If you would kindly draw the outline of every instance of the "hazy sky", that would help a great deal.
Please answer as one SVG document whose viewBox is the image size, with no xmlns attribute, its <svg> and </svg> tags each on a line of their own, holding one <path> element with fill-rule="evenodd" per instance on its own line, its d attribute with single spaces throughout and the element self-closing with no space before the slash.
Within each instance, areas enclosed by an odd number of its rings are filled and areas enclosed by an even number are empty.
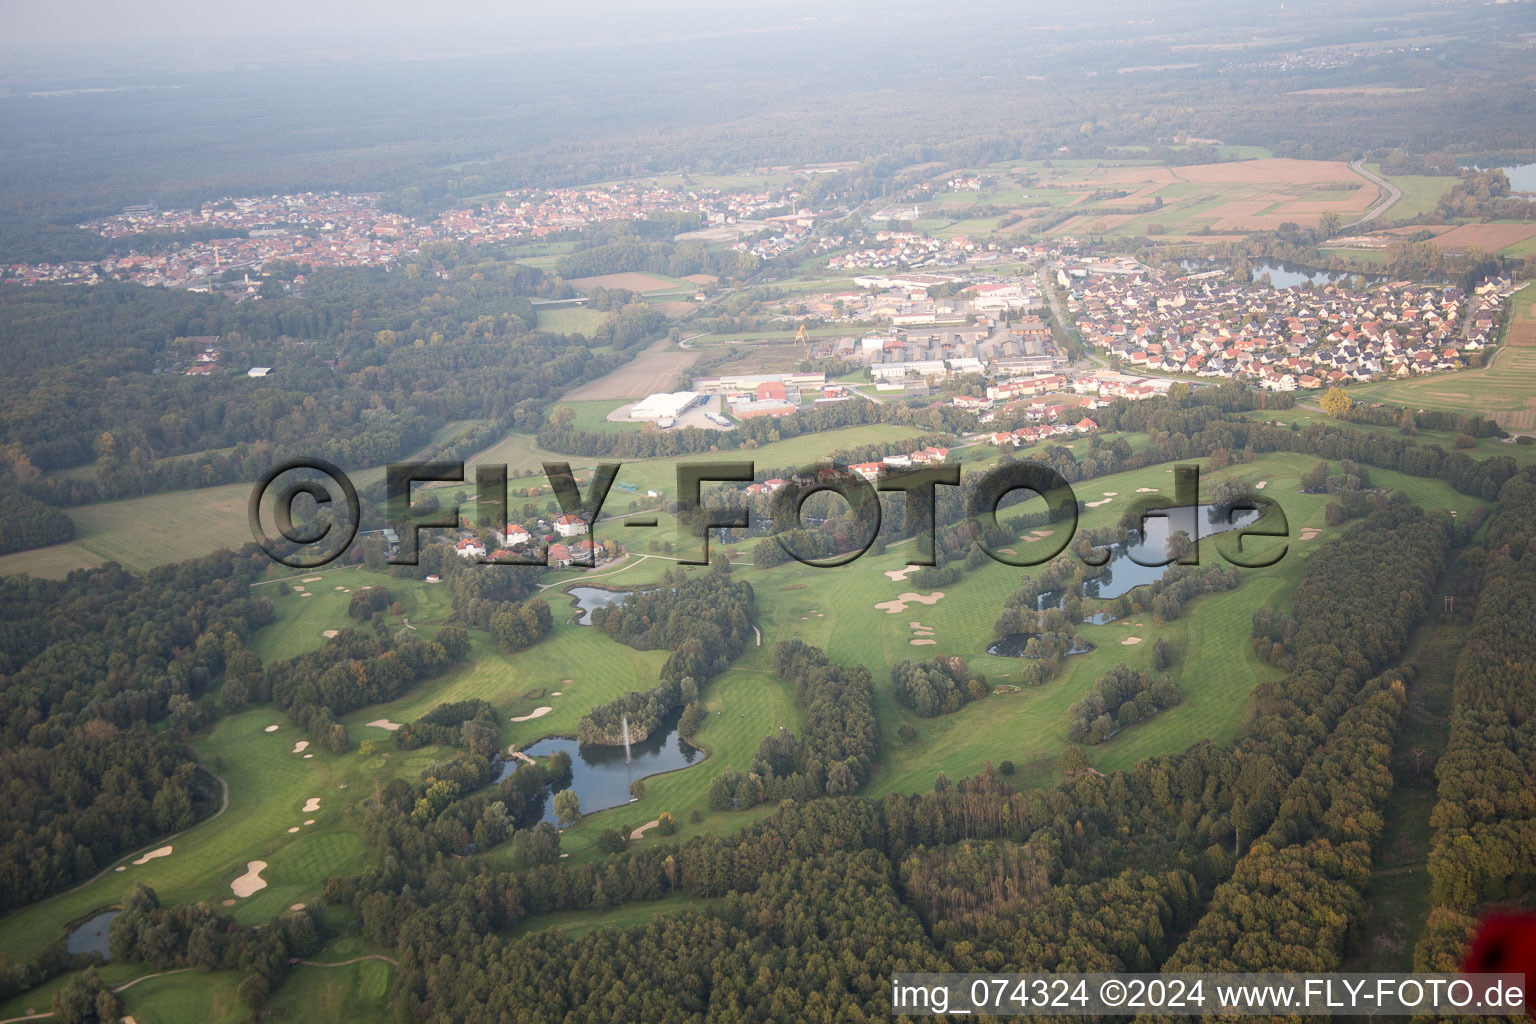
<svg viewBox="0 0 1536 1024">
<path fill-rule="evenodd" d="M 579 5 L 475 0 L 423 4 L 422 0 L 267 0 L 245 5 L 194 0 L 0 0 L 0 52 L 6 56 L 0 75 L 45 71 L 109 70 L 137 66 L 197 68 L 297 57 L 433 56 L 571 45 L 607 45 L 658 39 L 791 30 L 819 22 L 845 22 L 916 3 L 874 3 L 869 0 L 777 0 L 769 4 L 735 4 L 706 0 L 681 0 L 644 4 L 611 0 L 583 0 Z"/>
</svg>

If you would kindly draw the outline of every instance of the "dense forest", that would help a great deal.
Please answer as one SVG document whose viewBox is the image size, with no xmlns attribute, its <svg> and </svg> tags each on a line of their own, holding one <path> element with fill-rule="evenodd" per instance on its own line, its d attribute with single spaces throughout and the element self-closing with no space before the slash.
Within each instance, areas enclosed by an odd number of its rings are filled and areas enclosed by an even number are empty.
<svg viewBox="0 0 1536 1024">
<path fill-rule="evenodd" d="M 1414 953 L 1415 970 L 1449 970 L 1459 964 L 1479 910 L 1484 906 L 1528 901 L 1536 875 L 1536 807 L 1531 785 L 1536 776 L 1536 657 L 1530 625 L 1536 616 L 1536 482 L 1523 475 L 1507 484 L 1487 526 L 1486 543 L 1467 558 L 1478 585 L 1472 628 L 1455 668 L 1452 718 L 1448 749 L 1436 767 L 1438 798 L 1431 820 L 1435 835 L 1429 857 L 1432 908 L 1427 927 Z"/>
<path fill-rule="evenodd" d="M 435 242 L 415 259 L 393 267 L 316 270 L 300 296 L 233 305 L 216 296 L 127 285 L 0 287 L 8 315 L 0 319 L 0 343 L 18 356 L 0 378 L 0 429 L 11 442 L 7 465 L 24 491 L 55 506 L 251 479 L 282 458 L 322 457 L 350 469 L 379 465 L 421 449 L 437 428 L 454 421 L 489 421 L 482 445 L 514 426 L 532 430 L 549 395 L 614 368 L 634 345 L 661 333 L 663 320 L 640 303 L 615 314 L 615 325 L 598 340 L 538 333 L 528 297 L 559 288 L 560 282 L 488 251 Z M 218 354 L 211 375 L 189 376 L 184 372 L 210 344 Z M 45 471 L 91 466 L 91 475 L 59 477 Z M 266 378 L 249 379 L 244 370 L 258 364 L 274 368 Z M 594 346 L 609 346 L 614 354 L 594 354 Z"/>
</svg>

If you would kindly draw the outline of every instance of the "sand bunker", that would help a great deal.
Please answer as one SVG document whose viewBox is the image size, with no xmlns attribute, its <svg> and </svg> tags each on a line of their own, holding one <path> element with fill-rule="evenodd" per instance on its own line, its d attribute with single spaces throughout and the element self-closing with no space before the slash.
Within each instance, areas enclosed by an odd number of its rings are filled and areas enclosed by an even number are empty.
<svg viewBox="0 0 1536 1024">
<path fill-rule="evenodd" d="M 337 585 L 332 589 L 336 591 L 341 591 L 345 589 L 342 585 Z"/>
<path fill-rule="evenodd" d="M 1121 645 L 1126 645 L 1126 646 L 1138 644 L 1142 642 L 1142 638 L 1133 636 L 1129 636 L 1121 641 Z"/>
<path fill-rule="evenodd" d="M 1017 551 L 1012 548 L 1002 548 L 998 549 L 999 553 L 1010 555 L 1016 555 Z M 1031 541 L 1035 538 L 1025 538 L 1026 541 Z"/>
<path fill-rule="evenodd" d="M 320 798 L 316 797 L 311 797 L 306 802 L 302 809 L 306 813 L 312 813 L 318 810 L 320 805 Z"/>
<path fill-rule="evenodd" d="M 222 901 L 222 905 L 227 907 L 234 906 L 236 902 L 233 898 L 229 898 Z"/>
<path fill-rule="evenodd" d="M 321 635 L 327 639 L 334 638 L 340 634 L 338 630 L 331 629 L 323 631 Z"/>
<path fill-rule="evenodd" d="M 905 581 L 907 576 L 918 571 L 924 567 L 910 564 L 901 570 L 889 570 L 884 572 L 885 576 L 892 581 L 899 582 Z"/>
<path fill-rule="evenodd" d="M 264 732 L 271 733 L 277 731 L 281 727 L 275 724 L 265 727 Z"/>
<path fill-rule="evenodd" d="M 297 833 L 301 831 L 301 829 L 298 825 L 294 827 L 290 827 L 287 831 L 291 834 Z"/>
<path fill-rule="evenodd" d="M 936 640 L 932 639 L 924 639 L 920 638 L 918 639 L 913 639 L 909 641 L 910 644 L 915 646 L 924 645 L 931 645 L 936 644 Z"/>
<path fill-rule="evenodd" d="M 297 903 L 291 904 L 289 909 L 293 911 L 298 911 L 303 910 L 307 907 L 304 903 L 301 902 Z"/>
<path fill-rule="evenodd" d="M 388 731 L 395 731 L 401 728 L 401 724 L 392 722 L 386 719 L 378 719 L 365 723 L 366 726 L 382 728 Z"/>
<path fill-rule="evenodd" d="M 558 697 L 563 695 L 563 691 L 552 691 L 550 695 L 553 697 Z"/>
<path fill-rule="evenodd" d="M 113 869 L 117 872 L 122 872 L 126 870 L 126 866 L 120 865 Z"/>
<path fill-rule="evenodd" d="M 511 717 L 509 721 L 516 722 L 521 722 L 539 718 L 551 712 L 553 708 L 549 706 L 540 706 L 527 715 Z"/>
<path fill-rule="evenodd" d="M 1038 538 L 1050 537 L 1054 531 L 1052 530 L 1041 530 L 1037 529 L 1037 530 L 1032 531 L 1032 535 Z"/>
<path fill-rule="evenodd" d="M 1118 492 L 1102 492 L 1105 497 L 1111 497 L 1118 496 Z"/>
<path fill-rule="evenodd" d="M 1264 489 L 1268 482 L 1268 480 L 1264 480 L 1259 482 L 1255 485 L 1256 489 Z"/>
<path fill-rule="evenodd" d="M 317 819 L 306 819 L 303 824 L 307 826 L 313 825 Z"/>
<path fill-rule="evenodd" d="M 314 596 L 310 592 L 302 592 L 299 596 L 306 598 Z"/>
<path fill-rule="evenodd" d="M 906 592 L 892 600 L 875 603 L 874 608 L 885 610 L 889 614 L 898 614 L 905 611 L 908 603 L 920 603 L 926 605 L 932 605 L 945 596 L 945 592 L 939 591 L 926 596 L 911 592 Z"/>
<path fill-rule="evenodd" d="M 1148 487 L 1141 487 L 1137 489 L 1137 493 L 1156 493 L 1156 489 Z"/>
<path fill-rule="evenodd" d="M 303 759 L 312 759 L 314 755 L 310 753 L 306 753 L 303 755 Z"/>
<path fill-rule="evenodd" d="M 164 857 L 170 855 L 173 851 L 173 846 L 167 845 L 144 854 L 132 862 L 136 866 L 145 864 L 152 860 Z"/>
<path fill-rule="evenodd" d="M 317 582 L 322 580 L 322 576 L 311 576 L 303 579 L 303 583 Z"/>
<path fill-rule="evenodd" d="M 266 862 L 259 860 L 254 860 L 247 863 L 247 872 L 233 881 L 230 886 L 236 897 L 245 898 L 266 887 L 268 883 L 260 877 L 260 873 L 268 866 Z"/>
<path fill-rule="evenodd" d="M 1111 503 L 1113 499 L 1111 498 L 1104 498 L 1099 500 L 1085 503 L 1087 508 L 1096 508 Z"/>
<path fill-rule="evenodd" d="M 291 753 L 299 754 L 297 753 L 303 753 L 309 745 L 309 741 L 305 740 L 301 740 L 296 743 Z"/>
<path fill-rule="evenodd" d="M 1315 538 L 1320 531 L 1315 528 L 1303 528 L 1299 538 L 1300 541 L 1309 541 Z"/>
<path fill-rule="evenodd" d="M 659 819 L 654 819 L 633 829 L 630 835 L 630 840 L 641 838 L 646 831 L 659 825 Z"/>
</svg>

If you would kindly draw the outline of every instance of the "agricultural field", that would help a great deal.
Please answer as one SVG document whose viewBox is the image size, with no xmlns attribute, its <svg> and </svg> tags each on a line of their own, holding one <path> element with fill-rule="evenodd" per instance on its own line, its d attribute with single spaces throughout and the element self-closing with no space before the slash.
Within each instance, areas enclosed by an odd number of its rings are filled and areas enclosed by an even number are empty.
<svg viewBox="0 0 1536 1024">
<path fill-rule="evenodd" d="M 563 396 L 566 401 L 576 401 L 643 398 L 650 394 L 673 390 L 679 375 L 694 363 L 698 356 L 697 352 L 679 348 L 664 340 L 651 346 L 635 358 L 606 375 L 576 388 Z"/>
<path fill-rule="evenodd" d="M 1174 166 L 1135 161 L 1065 161 L 1004 165 L 1006 176 L 1030 174 L 1027 184 L 1011 181 L 991 191 L 940 193 L 913 225 L 942 235 L 986 233 L 998 229 L 1002 216 L 968 219 L 966 211 L 973 205 L 999 206 L 1024 217 L 1003 231 L 1036 231 L 1043 224 L 1048 235 L 1150 235 L 1170 240 L 1189 239 L 1212 242 L 1253 231 L 1273 230 L 1285 222 L 1314 226 L 1324 212 L 1336 212 L 1346 223 L 1364 213 L 1378 198 L 1378 189 L 1344 162 L 1274 158 L 1255 153 L 1255 158 L 1223 163 Z M 1125 192 L 1125 196 L 1093 200 L 1095 192 Z M 1080 210 L 1078 215 L 1062 220 L 1058 212 Z M 995 167 L 978 173 L 996 173 Z"/>
<path fill-rule="evenodd" d="M 691 294 L 696 288 L 692 283 L 678 278 L 646 272 L 624 272 L 587 277 L 570 279 L 569 283 L 580 289 L 588 290 L 595 287 L 611 289 L 624 289 L 642 294 L 667 291 L 686 290 Z"/>
</svg>

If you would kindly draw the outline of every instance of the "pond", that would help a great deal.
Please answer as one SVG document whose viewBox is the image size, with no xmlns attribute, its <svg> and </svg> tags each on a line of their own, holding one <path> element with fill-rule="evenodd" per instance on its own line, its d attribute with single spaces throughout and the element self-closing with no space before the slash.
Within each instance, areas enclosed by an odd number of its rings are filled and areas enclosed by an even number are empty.
<svg viewBox="0 0 1536 1024">
<path fill-rule="evenodd" d="M 1530 163 L 1502 167 L 1509 181 L 1512 190 L 1518 192 L 1536 192 L 1536 163 Z M 1474 169 L 1482 170 L 1490 168 L 1478 167 L 1474 165 Z"/>
<path fill-rule="evenodd" d="M 1029 656 L 1025 653 L 1029 641 L 1042 634 L 1029 632 L 1010 634 L 994 642 L 987 647 L 987 654 L 999 657 L 1023 658 Z M 1074 646 L 1066 652 L 1068 656 L 1092 651 L 1095 647 L 1080 638 L 1075 638 Z"/>
<path fill-rule="evenodd" d="M 1083 598 L 1114 599 L 1137 587 L 1150 584 L 1162 578 L 1170 566 L 1140 564 L 1164 559 L 1168 536 L 1181 530 L 1194 538 L 1197 521 L 1201 538 L 1231 531 L 1255 523 L 1262 514 L 1258 509 L 1208 504 L 1159 510 L 1161 515 L 1149 516 L 1145 525 L 1146 535 L 1135 543 L 1124 541 L 1112 545 L 1110 561 L 1092 578 L 1084 581 Z M 1040 593 L 1038 608 L 1061 607 L 1065 595 L 1061 590 Z M 1115 619 L 1113 612 L 1102 611 L 1089 618 L 1099 624 Z"/>
<path fill-rule="evenodd" d="M 97 953 L 104 960 L 110 959 L 109 927 L 120 911 L 114 909 L 99 913 L 78 925 L 68 933 L 66 944 L 67 952 L 71 954 Z"/>
<path fill-rule="evenodd" d="M 570 788 L 577 794 L 583 815 L 631 802 L 630 784 L 638 779 L 690 766 L 702 760 L 704 753 L 680 737 L 677 728 L 677 715 L 663 723 L 663 728 L 646 740 L 632 744 L 627 756 L 624 747 L 582 744 L 569 737 L 547 737 L 523 749 L 523 753 L 538 759 L 548 758 L 558 750 L 570 755 L 573 779 Z M 546 797 L 543 820 L 556 824 L 552 800 Z M 514 771 L 520 762 L 510 759 L 503 768 L 502 778 Z"/>
<path fill-rule="evenodd" d="M 591 612 L 598 608 L 621 604 L 630 597 L 630 592 L 609 590 L 603 588 L 587 586 L 578 586 L 564 592 L 573 599 L 573 605 L 578 611 L 577 624 L 582 625 L 591 625 Z"/>
<path fill-rule="evenodd" d="M 1272 287 L 1283 289 L 1306 284 L 1324 285 L 1350 278 L 1359 278 L 1369 285 L 1385 282 L 1388 278 L 1382 275 L 1360 273 L 1347 270 L 1325 270 L 1282 261 L 1250 262 L 1250 270 L 1255 280 L 1268 273 Z M 1225 269 L 1230 265 L 1226 260 L 1185 259 L 1178 262 L 1186 269 L 1197 272 L 1215 269 Z"/>
</svg>

